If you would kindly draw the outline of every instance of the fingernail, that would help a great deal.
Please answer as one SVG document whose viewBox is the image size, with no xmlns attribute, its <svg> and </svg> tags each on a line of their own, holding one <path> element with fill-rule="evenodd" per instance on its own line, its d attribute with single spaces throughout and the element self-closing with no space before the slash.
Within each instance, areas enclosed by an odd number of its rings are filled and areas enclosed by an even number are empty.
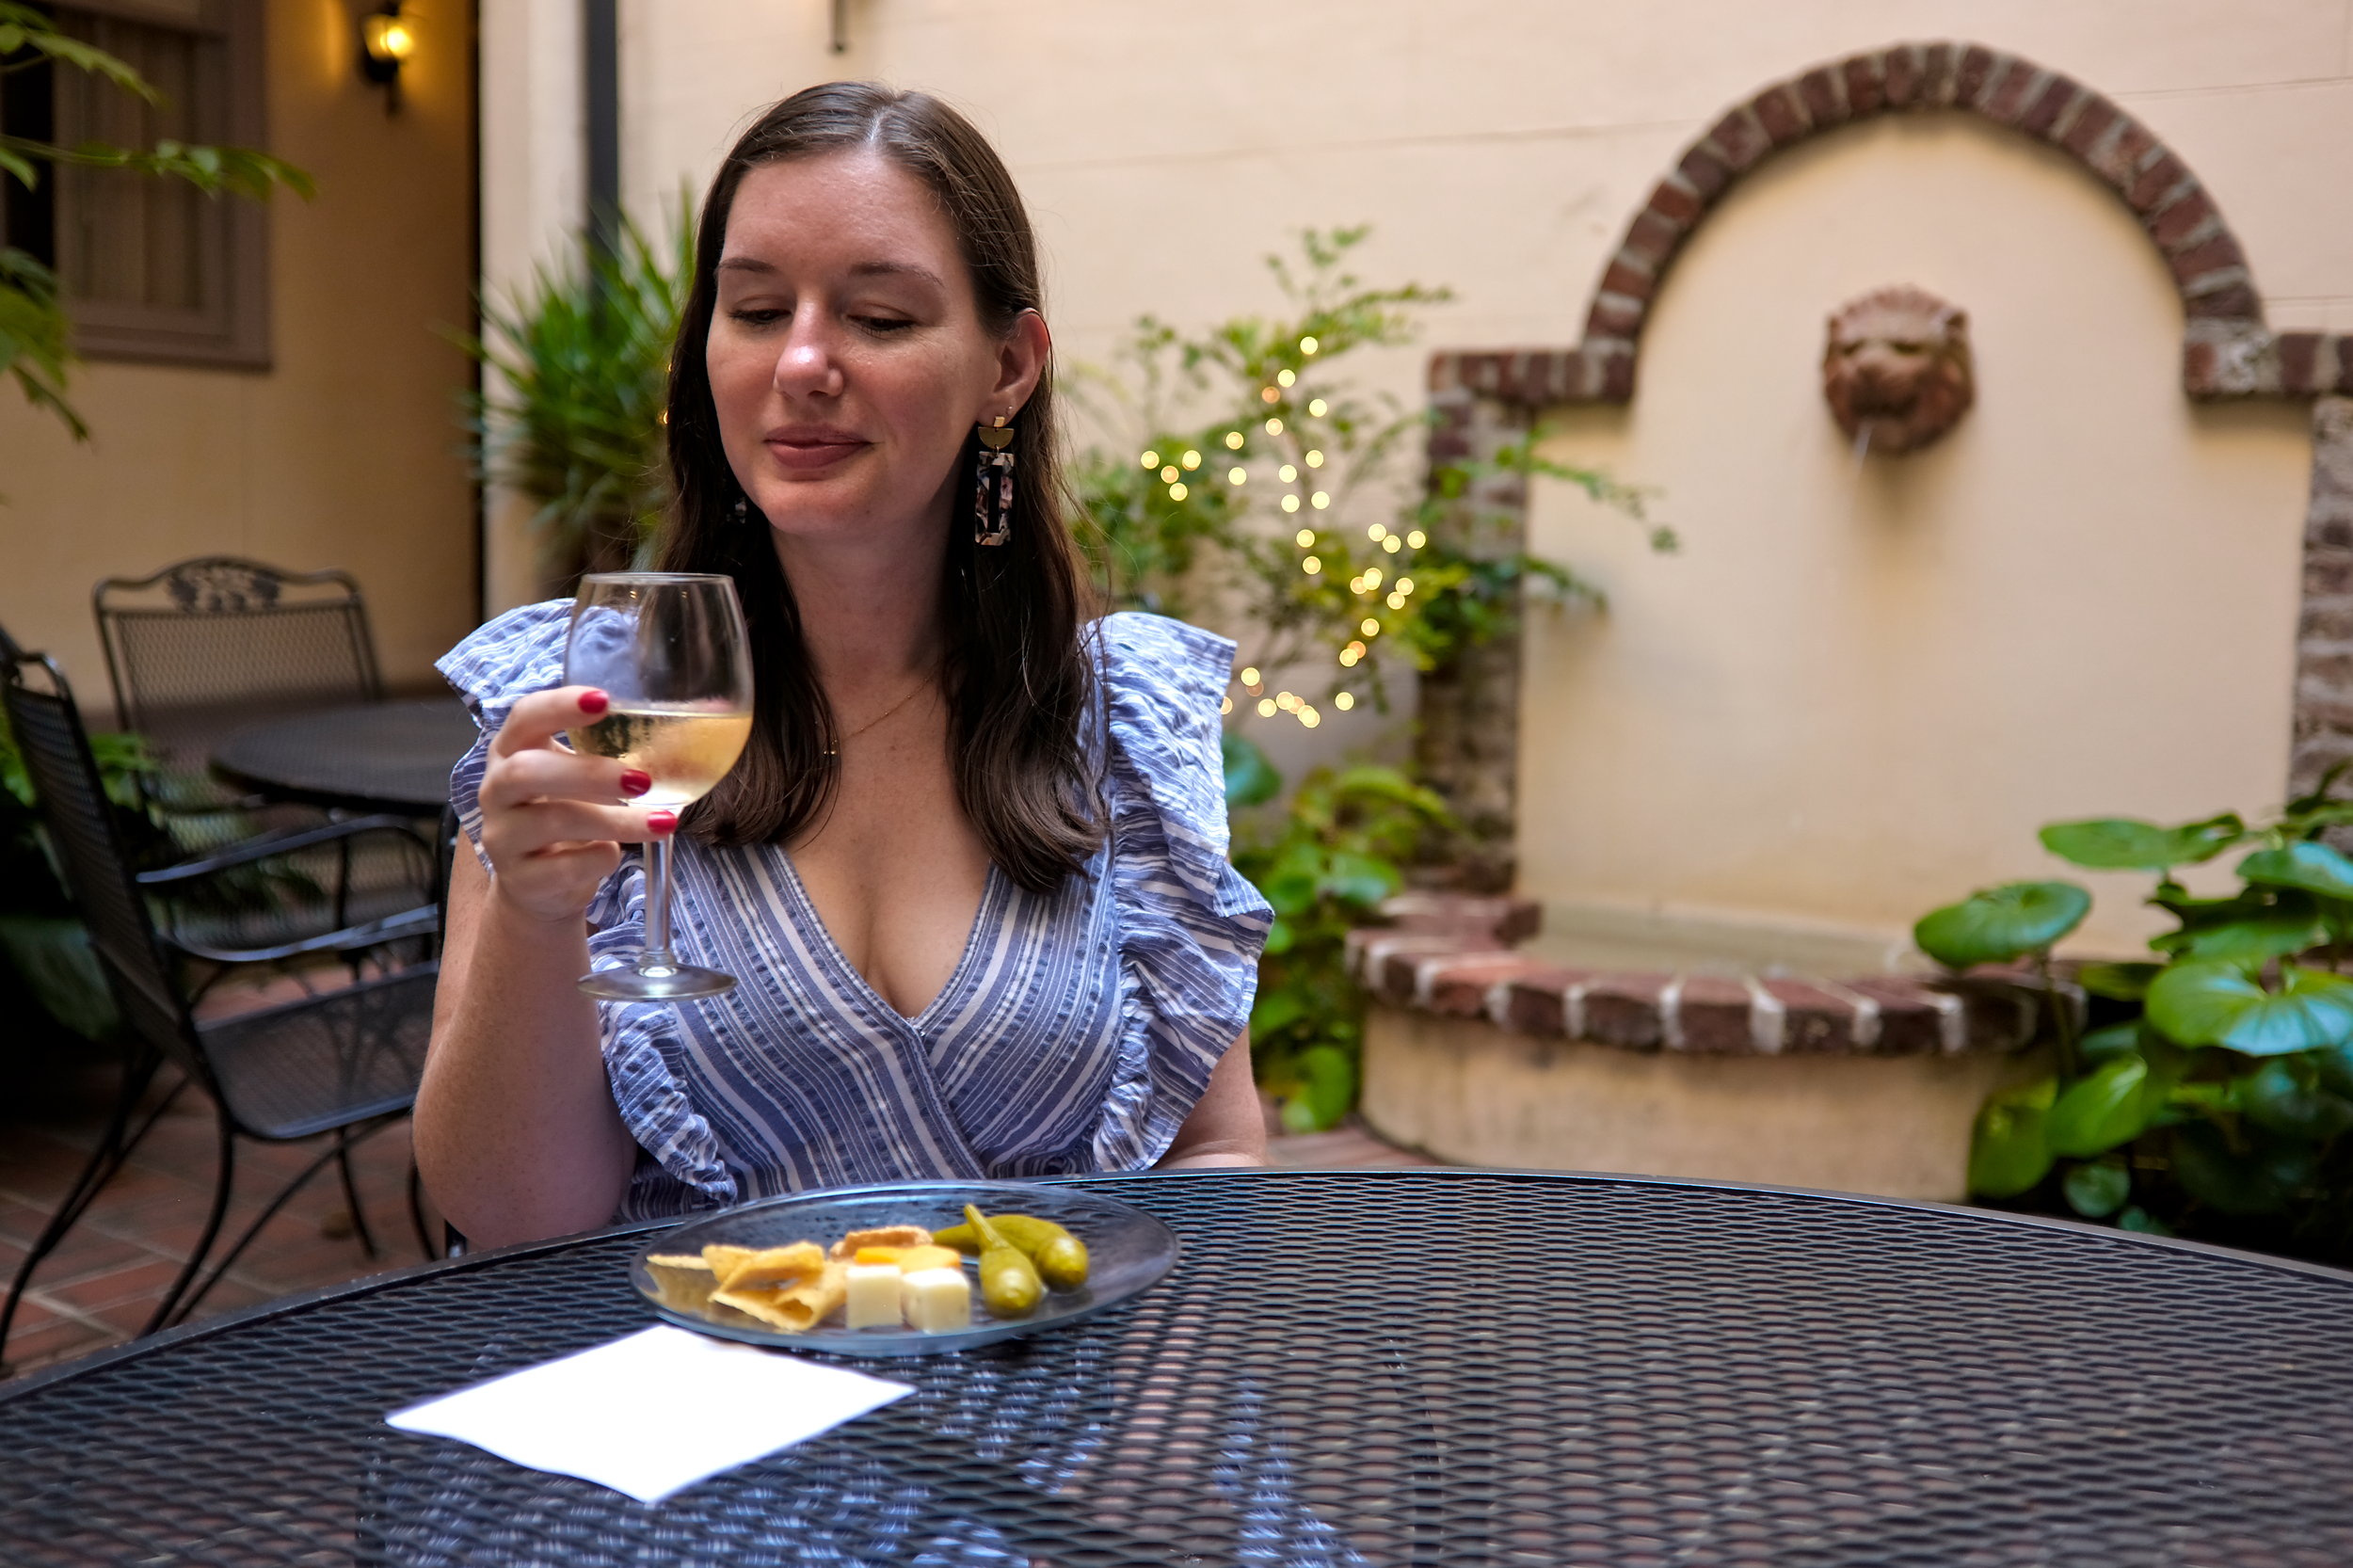
<svg viewBox="0 0 2353 1568">
<path fill-rule="evenodd" d="M 578 700 L 578 706 L 583 713 L 592 716 L 602 715 L 610 706 L 608 696 L 601 691 L 592 689 L 582 694 Z"/>
<path fill-rule="evenodd" d="M 667 808 L 659 808 L 648 813 L 647 823 L 648 830 L 657 835 L 668 835 L 675 831 L 679 821 L 676 812 Z"/>
<path fill-rule="evenodd" d="M 621 773 L 618 783 L 623 795 L 632 797 L 646 792 L 650 789 L 652 781 L 648 773 L 640 769 L 627 768 Z"/>
</svg>

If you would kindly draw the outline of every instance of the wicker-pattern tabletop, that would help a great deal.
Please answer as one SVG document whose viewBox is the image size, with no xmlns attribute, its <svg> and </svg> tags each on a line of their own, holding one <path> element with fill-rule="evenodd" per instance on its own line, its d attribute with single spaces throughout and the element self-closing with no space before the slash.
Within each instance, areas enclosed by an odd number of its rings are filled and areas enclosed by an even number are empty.
<svg viewBox="0 0 2353 1568">
<path fill-rule="evenodd" d="M 655 1506 L 381 1424 L 394 1408 L 643 1327 L 651 1318 L 625 1277 L 639 1229 L 459 1260 L 126 1348 L 0 1391 L 0 1557 L 27 1568 L 83 1563 L 722 1564 L 1445 1564 L 2103 1565 L 2338 1568 L 2353 1560 L 2353 1275 L 2056 1223 L 1860 1199 L 1625 1178 L 1457 1171 L 1357 1171 L 1088 1178 L 1168 1222 L 1185 1249 L 1174 1274 L 1132 1304 L 1065 1331 L 957 1354 L 862 1366 L 920 1392 L 819 1439 L 708 1480 Z M 726 1388 L 645 1388 L 648 1426 L 684 1424 Z"/>
</svg>

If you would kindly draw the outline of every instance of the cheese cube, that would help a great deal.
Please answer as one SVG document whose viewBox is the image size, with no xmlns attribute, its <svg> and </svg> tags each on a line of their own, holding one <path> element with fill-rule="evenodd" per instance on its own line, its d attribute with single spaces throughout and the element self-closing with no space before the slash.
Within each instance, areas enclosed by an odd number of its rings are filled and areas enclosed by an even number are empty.
<svg viewBox="0 0 2353 1568">
<path fill-rule="evenodd" d="M 853 1330 L 873 1327 L 898 1327 L 902 1324 L 901 1271 L 892 1263 L 853 1264 L 847 1267 L 846 1327 Z"/>
<path fill-rule="evenodd" d="M 925 1332 L 938 1332 L 968 1327 L 971 1320 L 971 1289 L 969 1278 L 960 1267 L 920 1270 L 904 1275 L 901 1280 L 905 1319 L 910 1326 Z"/>
</svg>

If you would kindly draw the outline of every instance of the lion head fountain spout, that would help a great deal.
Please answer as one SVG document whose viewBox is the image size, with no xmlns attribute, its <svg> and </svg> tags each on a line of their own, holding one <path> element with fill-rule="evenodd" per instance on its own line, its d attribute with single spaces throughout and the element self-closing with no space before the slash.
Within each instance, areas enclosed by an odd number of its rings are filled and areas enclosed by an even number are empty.
<svg viewBox="0 0 2353 1568">
<path fill-rule="evenodd" d="M 1901 285 L 1878 290 L 1847 303 L 1830 317 L 1823 366 L 1824 393 L 1837 425 L 1862 449 L 1894 455 L 1911 452 L 1938 440 L 1972 406 L 1974 381 L 1965 312 L 1916 287 Z"/>
</svg>

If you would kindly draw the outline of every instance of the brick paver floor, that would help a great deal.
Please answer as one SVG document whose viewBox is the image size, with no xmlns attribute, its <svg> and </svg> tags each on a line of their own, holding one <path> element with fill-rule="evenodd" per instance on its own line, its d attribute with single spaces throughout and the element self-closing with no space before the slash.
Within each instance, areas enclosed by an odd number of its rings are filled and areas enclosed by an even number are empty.
<svg viewBox="0 0 2353 1568">
<path fill-rule="evenodd" d="M 201 1227 L 211 1192 L 216 1139 L 210 1103 L 190 1088 L 155 1127 L 134 1157 L 38 1272 L 0 1356 L 18 1371 L 28 1371 L 123 1340 L 137 1332 L 168 1288 Z M 408 1128 L 402 1123 L 376 1135 L 353 1154 L 356 1177 L 379 1256 L 371 1260 L 349 1230 L 342 1192 L 330 1168 L 320 1173 L 269 1224 L 193 1316 L 201 1319 L 267 1300 L 417 1263 L 423 1257 L 407 1210 Z M 118 1080 L 110 1066 L 56 1073 L 35 1092 L 0 1108 L 0 1290 L 75 1177 L 103 1131 Z M 1273 1140 L 1273 1163 L 1298 1169 L 1430 1164 L 1353 1127 L 1337 1131 Z M 286 1178 L 316 1154 L 321 1143 L 274 1146 L 240 1142 L 237 1182 L 220 1245 L 235 1238 Z"/>
</svg>

